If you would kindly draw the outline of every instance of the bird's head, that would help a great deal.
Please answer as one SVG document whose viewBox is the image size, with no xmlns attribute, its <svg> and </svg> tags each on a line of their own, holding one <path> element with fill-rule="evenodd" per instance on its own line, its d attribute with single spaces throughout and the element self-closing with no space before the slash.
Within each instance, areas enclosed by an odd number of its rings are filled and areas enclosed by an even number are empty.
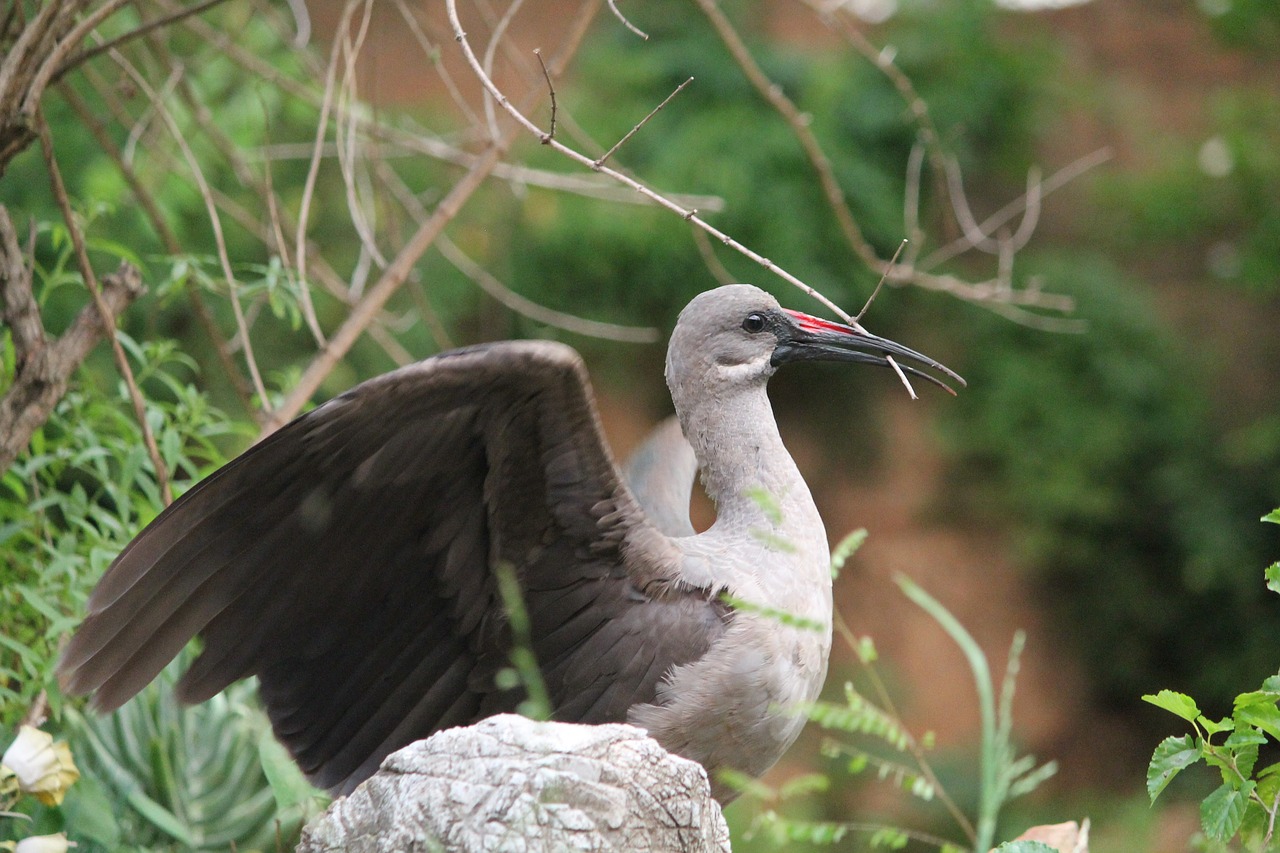
<svg viewBox="0 0 1280 853">
<path fill-rule="evenodd" d="M 678 406 L 691 395 L 717 395 L 764 384 L 781 365 L 801 361 L 851 362 L 898 368 L 903 372 L 923 379 L 955 394 L 944 380 L 920 369 L 925 366 L 962 385 L 964 380 L 944 365 L 898 343 L 871 334 L 862 328 L 833 322 L 781 307 L 771 295 L 752 285 L 732 284 L 698 294 L 681 312 L 669 344 L 666 369 L 667 381 Z"/>
</svg>

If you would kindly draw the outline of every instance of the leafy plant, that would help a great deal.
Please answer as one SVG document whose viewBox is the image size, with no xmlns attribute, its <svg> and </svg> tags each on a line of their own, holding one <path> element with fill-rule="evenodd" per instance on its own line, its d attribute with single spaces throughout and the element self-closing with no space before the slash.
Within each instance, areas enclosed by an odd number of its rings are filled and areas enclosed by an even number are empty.
<svg viewBox="0 0 1280 853">
<path fill-rule="evenodd" d="M 43 692 L 49 697 L 56 718 L 61 697 L 51 679 L 60 640 L 80 618 L 90 588 L 127 541 L 163 507 L 158 483 L 122 383 L 105 396 L 77 387 L 64 397 L 48 423 L 33 435 L 30 450 L 0 477 L 0 642 L 0 725 L 14 726 Z M 195 365 L 168 340 L 139 343 L 121 335 L 121 341 L 132 358 L 139 382 L 149 390 L 146 416 L 153 429 L 164 462 L 178 486 L 192 483 L 225 459 L 217 443 L 240 432 L 188 382 Z"/>
<path fill-rule="evenodd" d="M 1190 723 L 1193 734 L 1167 737 L 1156 747 L 1147 772 L 1147 789 L 1153 803 L 1182 770 L 1201 761 L 1221 772 L 1222 784 L 1205 797 L 1200 808 L 1203 832 L 1210 841 L 1225 844 L 1238 837 L 1251 850 L 1267 850 L 1276 848 L 1275 828 L 1280 812 L 1280 761 L 1258 767 L 1260 748 L 1271 742 L 1280 743 L 1280 674 L 1266 678 L 1258 689 L 1237 695 L 1231 715 L 1215 721 L 1204 714 L 1190 696 L 1167 689 L 1141 698 L 1171 713 Z M 1280 594 L 1280 561 L 1265 569 L 1266 587 Z M 1280 524 L 1280 508 L 1263 517 L 1262 521 Z"/>
<path fill-rule="evenodd" d="M 183 654 L 143 692 L 112 714 L 100 717 L 67 710 L 67 732 L 85 772 L 85 783 L 70 794 L 64 807 L 70 832 L 84 850 L 152 849 L 214 850 L 291 849 L 304 820 L 323 797 L 310 786 L 271 733 L 270 725 L 254 699 L 254 682 L 238 682 L 208 701 L 191 707 L 179 704 L 172 687 L 193 655 Z"/>
</svg>

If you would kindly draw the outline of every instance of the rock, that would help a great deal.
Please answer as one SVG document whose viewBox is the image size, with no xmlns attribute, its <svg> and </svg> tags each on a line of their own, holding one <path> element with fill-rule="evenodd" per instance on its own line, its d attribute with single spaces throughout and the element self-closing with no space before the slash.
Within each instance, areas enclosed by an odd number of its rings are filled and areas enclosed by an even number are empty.
<svg viewBox="0 0 1280 853">
<path fill-rule="evenodd" d="M 692 853 L 730 850 L 728 831 L 718 804 L 712 799 L 706 773 L 699 764 L 668 753 L 640 729 L 626 725 L 585 725 L 531 721 L 515 715 L 500 715 L 468 727 L 443 731 L 390 755 L 375 775 L 305 828 L 299 853 L 372 853 L 376 851 L 475 853 L 495 851 L 681 851 Z"/>
</svg>

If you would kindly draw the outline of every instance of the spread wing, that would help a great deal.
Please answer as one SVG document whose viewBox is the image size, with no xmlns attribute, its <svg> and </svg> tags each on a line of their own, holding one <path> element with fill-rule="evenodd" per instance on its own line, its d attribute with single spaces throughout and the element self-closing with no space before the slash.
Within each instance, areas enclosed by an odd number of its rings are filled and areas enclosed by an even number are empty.
<svg viewBox="0 0 1280 853">
<path fill-rule="evenodd" d="M 485 345 L 443 354 L 364 383 L 299 418 L 221 469 L 170 506 L 120 554 L 91 596 L 88 616 L 64 652 L 59 674 L 69 691 L 94 692 L 97 707 L 113 710 L 141 689 L 198 633 L 204 649 L 177 686 L 184 701 L 203 701 L 235 680 L 255 674 L 276 733 L 315 784 L 345 792 L 373 773 L 387 754 L 436 730 L 515 708 L 523 693 L 495 688 L 494 674 L 509 663 L 511 636 L 494 571 L 507 565 L 520 581 L 534 648 L 557 718 L 585 722 L 623 721 L 631 704 L 655 701 L 657 684 L 673 666 L 699 658 L 724 628 L 725 608 L 705 592 L 679 582 L 679 553 L 668 538 L 645 520 L 604 445 L 583 365 L 572 349 L 543 341 Z"/>
<path fill-rule="evenodd" d="M 651 523 L 670 537 L 694 536 L 695 531 L 689 516 L 690 500 L 698 466 L 693 448 L 685 438 L 678 420 L 673 415 L 657 425 L 628 459 L 624 469 L 625 480 L 637 503 Z"/>
</svg>

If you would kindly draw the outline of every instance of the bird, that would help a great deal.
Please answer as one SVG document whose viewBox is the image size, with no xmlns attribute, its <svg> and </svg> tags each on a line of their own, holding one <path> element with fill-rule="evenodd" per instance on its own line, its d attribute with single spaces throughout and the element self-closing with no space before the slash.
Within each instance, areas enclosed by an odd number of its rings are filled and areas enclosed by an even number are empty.
<svg viewBox="0 0 1280 853">
<path fill-rule="evenodd" d="M 68 694 L 89 694 L 98 711 L 113 711 L 143 688 L 198 634 L 203 648 L 174 688 L 183 703 L 204 702 L 235 681 L 254 675 L 274 733 L 312 783 L 337 795 L 351 792 L 392 752 L 432 733 L 517 709 L 528 691 L 500 680 L 518 640 L 499 583 L 503 571 L 516 578 L 527 622 L 524 640 L 536 659 L 553 719 L 585 723 L 626 722 L 644 729 L 668 751 L 703 764 L 717 799 L 727 804 L 738 792 L 721 770 L 761 776 L 795 740 L 826 676 L 831 641 L 832 589 L 827 535 L 809 490 L 780 437 L 765 386 L 777 369 L 792 362 L 835 361 L 892 367 L 945 388 L 964 379 L 931 358 L 853 326 L 786 309 L 761 288 L 739 283 L 701 292 L 681 311 L 670 338 L 665 373 L 675 412 L 622 473 L 604 438 L 583 359 L 566 344 L 541 340 L 495 342 L 448 351 L 363 382 L 295 419 L 210 475 L 159 514 L 116 558 L 89 597 L 86 616 L 62 652 L 57 675 Z M 689 497 L 697 472 L 715 508 L 715 522 L 699 533 L 689 523 Z"/>
</svg>

